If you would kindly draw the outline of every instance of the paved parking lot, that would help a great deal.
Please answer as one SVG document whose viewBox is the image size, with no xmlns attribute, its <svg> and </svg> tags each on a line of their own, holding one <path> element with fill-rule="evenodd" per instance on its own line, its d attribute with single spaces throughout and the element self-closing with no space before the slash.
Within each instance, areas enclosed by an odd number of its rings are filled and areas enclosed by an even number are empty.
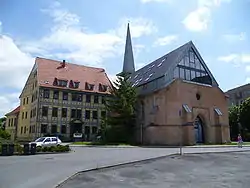
<svg viewBox="0 0 250 188">
<path fill-rule="evenodd" d="M 61 188 L 80 188 L 84 187 L 93 188 L 151 188 L 208 188 L 248 188 L 250 183 L 250 175 L 249 171 L 250 167 L 250 152 L 244 153 L 240 152 L 238 153 L 196 154 L 189 154 L 182 156 L 172 156 L 145 163 L 145 162 L 134 165 L 127 165 L 124 167 L 119 167 L 108 169 L 82 173 L 67 181 Z"/>
<path fill-rule="evenodd" d="M 101 148 L 95 147 L 91 148 L 87 147 L 73 147 L 74 152 L 63 154 L 36 155 L 34 156 L 20 156 L 0 157 L 0 188 L 52 188 L 72 175 L 79 171 L 117 164 L 157 157 L 176 153 L 180 150 L 177 148 L 141 148 L 137 147 L 131 148 Z M 230 148 L 185 148 L 184 153 L 203 152 L 219 152 L 240 150 L 241 151 L 250 150 L 250 148 L 237 148 L 234 147 Z"/>
</svg>

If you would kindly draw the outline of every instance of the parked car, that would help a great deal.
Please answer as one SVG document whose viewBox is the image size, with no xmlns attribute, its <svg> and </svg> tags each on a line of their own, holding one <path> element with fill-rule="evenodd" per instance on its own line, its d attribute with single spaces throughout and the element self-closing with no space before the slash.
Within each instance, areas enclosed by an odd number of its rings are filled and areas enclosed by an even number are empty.
<svg viewBox="0 0 250 188">
<path fill-rule="evenodd" d="M 57 137 L 41 137 L 37 139 L 33 142 L 30 142 L 30 144 L 31 144 L 35 143 L 36 145 L 36 147 L 40 147 L 51 146 L 56 146 L 61 144 L 63 142 Z"/>
</svg>

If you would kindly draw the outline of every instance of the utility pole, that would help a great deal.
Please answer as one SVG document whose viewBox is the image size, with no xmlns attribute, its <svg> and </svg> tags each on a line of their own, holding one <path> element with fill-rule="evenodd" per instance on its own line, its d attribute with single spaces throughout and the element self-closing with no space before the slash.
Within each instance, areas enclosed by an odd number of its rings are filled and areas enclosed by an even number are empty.
<svg viewBox="0 0 250 188">
<path fill-rule="evenodd" d="M 182 124 L 180 124 L 179 129 L 180 129 L 179 132 L 180 139 L 179 148 L 179 154 L 182 155 L 183 155 L 183 128 Z M 179 110 L 179 116 L 182 120 L 182 110 Z"/>
</svg>

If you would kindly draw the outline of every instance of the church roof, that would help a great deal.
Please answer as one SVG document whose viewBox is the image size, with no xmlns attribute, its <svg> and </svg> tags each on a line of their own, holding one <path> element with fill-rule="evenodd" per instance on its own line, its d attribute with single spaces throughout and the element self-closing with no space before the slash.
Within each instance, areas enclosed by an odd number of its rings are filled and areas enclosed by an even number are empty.
<svg viewBox="0 0 250 188">
<path fill-rule="evenodd" d="M 205 69 L 213 80 L 214 85 L 218 85 L 213 76 L 206 65 L 199 53 L 197 49 L 195 47 L 192 41 L 190 41 L 172 51 L 166 54 L 154 61 L 150 63 L 138 70 L 132 74 L 131 75 L 131 81 L 134 85 L 138 86 L 143 85 L 147 83 L 157 79 L 164 76 L 171 68 L 176 66 L 181 59 L 183 58 L 186 53 L 191 47 L 194 50 L 201 61 Z"/>
</svg>

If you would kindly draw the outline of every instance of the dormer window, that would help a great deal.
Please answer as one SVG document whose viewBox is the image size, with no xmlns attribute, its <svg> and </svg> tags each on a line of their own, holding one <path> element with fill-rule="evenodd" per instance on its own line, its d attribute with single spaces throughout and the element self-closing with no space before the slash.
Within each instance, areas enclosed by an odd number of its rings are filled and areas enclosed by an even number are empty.
<svg viewBox="0 0 250 188">
<path fill-rule="evenodd" d="M 108 87 L 107 85 L 99 84 L 99 91 L 102 92 L 106 92 Z"/>
<path fill-rule="evenodd" d="M 85 89 L 88 90 L 93 91 L 94 87 L 94 84 L 89 84 L 87 81 L 85 84 Z"/>
<path fill-rule="evenodd" d="M 78 81 L 74 81 L 74 88 L 79 88 L 79 86 L 80 82 Z"/>
<path fill-rule="evenodd" d="M 57 78 L 55 78 L 53 84 L 55 86 L 59 85 L 58 84 L 58 82 Z"/>
<path fill-rule="evenodd" d="M 67 85 L 68 80 L 64 79 L 59 79 L 55 78 L 53 84 L 55 86 L 66 87 Z"/>
<path fill-rule="evenodd" d="M 72 88 L 79 88 L 79 86 L 80 82 L 78 81 L 76 81 L 70 80 L 69 87 Z"/>
</svg>

